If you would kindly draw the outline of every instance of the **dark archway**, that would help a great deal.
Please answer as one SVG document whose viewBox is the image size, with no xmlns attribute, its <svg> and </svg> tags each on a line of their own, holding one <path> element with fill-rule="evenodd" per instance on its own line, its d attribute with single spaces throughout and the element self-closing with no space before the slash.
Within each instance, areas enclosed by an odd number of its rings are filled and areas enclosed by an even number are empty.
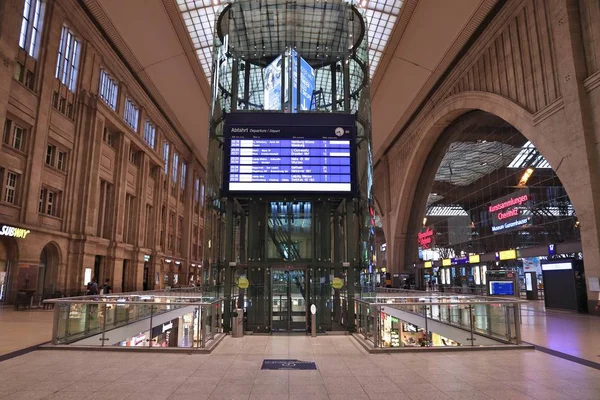
<svg viewBox="0 0 600 400">
<path fill-rule="evenodd" d="M 405 263 L 410 263 L 425 259 L 451 258 L 499 251 L 509 249 L 539 248 L 543 252 L 547 245 L 566 242 L 575 244 L 568 248 L 581 251 L 581 237 L 575 209 L 562 183 L 548 162 L 529 140 L 514 127 L 498 116 L 476 109 L 459 116 L 442 132 L 426 160 L 424 169 L 419 178 L 412 201 L 405 246 Z M 528 199 L 523 207 L 507 208 L 516 213 L 513 217 L 502 211 L 502 221 L 497 221 L 496 214 L 489 210 L 490 205 L 525 195 Z M 419 247 L 417 238 L 420 231 L 433 233 L 434 254 L 416 253 Z M 522 181 L 527 170 L 527 179 Z"/>
<path fill-rule="evenodd" d="M 57 244 L 52 241 L 44 246 L 40 254 L 40 260 L 36 292 L 41 299 L 48 298 L 50 297 L 59 290 L 58 279 L 58 275 L 61 258 L 60 250 Z"/>
<path fill-rule="evenodd" d="M 17 244 L 15 239 L 1 236 L 0 239 L 0 303 L 4 302 L 8 302 L 11 300 L 11 296 L 14 292 L 10 286 L 14 286 L 15 274 L 17 269 L 18 251 Z"/>
</svg>

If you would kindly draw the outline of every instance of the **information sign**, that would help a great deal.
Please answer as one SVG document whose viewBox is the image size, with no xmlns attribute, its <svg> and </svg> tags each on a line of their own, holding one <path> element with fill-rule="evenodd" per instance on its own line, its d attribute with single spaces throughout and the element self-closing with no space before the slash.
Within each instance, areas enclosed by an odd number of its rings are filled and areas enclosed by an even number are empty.
<svg viewBox="0 0 600 400">
<path fill-rule="evenodd" d="M 229 192 L 315 192 L 348 193 L 353 191 L 354 179 L 355 127 L 350 125 L 326 126 L 281 126 L 263 125 L 255 126 L 244 124 L 232 126 L 227 124 L 225 129 L 226 141 L 224 187 Z M 291 121 L 302 121 L 302 118 L 311 114 L 296 114 Z"/>
<path fill-rule="evenodd" d="M 343 280 L 337 277 L 334 277 L 332 282 L 332 286 L 334 289 L 338 289 L 338 290 L 342 288 L 343 286 Z"/>
</svg>

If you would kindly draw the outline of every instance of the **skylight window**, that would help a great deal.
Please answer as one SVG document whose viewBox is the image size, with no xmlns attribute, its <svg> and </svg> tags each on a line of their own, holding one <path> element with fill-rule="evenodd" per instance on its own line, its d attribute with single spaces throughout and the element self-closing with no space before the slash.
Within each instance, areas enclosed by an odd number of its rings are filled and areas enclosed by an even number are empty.
<svg viewBox="0 0 600 400">
<path fill-rule="evenodd" d="M 520 169 L 528 167 L 533 167 L 539 169 L 551 169 L 551 167 L 544 157 L 542 156 L 533 144 L 528 140 L 522 147 L 520 151 L 511 162 L 507 167 L 510 168 Z"/>
<path fill-rule="evenodd" d="M 183 18 L 197 55 L 207 78 L 211 78 L 213 37 L 214 28 L 222 0 L 177 0 Z M 366 18 L 370 66 L 370 75 L 373 76 L 379 63 L 384 49 L 390 37 L 404 1 L 400 0 L 344 0 L 345 2 L 354 4 L 364 12 Z"/>
<path fill-rule="evenodd" d="M 460 206 L 449 205 L 447 206 L 432 206 L 428 208 L 426 215 L 427 217 L 434 216 L 440 216 L 444 217 L 451 216 L 468 216 L 469 214 Z"/>
</svg>

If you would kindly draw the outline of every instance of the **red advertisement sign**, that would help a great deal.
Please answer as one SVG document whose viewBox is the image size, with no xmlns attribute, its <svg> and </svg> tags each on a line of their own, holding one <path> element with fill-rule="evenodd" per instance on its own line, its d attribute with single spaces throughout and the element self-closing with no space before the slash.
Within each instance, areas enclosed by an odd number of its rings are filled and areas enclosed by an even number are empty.
<svg viewBox="0 0 600 400">
<path fill-rule="evenodd" d="M 434 233 L 435 233 L 432 229 L 428 227 L 424 232 L 420 232 L 418 235 L 418 242 L 422 249 L 430 249 L 432 245 Z"/>
</svg>

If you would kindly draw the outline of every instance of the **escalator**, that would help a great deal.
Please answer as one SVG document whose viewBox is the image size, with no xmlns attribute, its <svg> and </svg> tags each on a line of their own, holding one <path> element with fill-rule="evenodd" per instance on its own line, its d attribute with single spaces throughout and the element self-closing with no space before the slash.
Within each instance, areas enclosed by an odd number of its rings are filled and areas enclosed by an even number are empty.
<svg viewBox="0 0 600 400">
<path fill-rule="evenodd" d="M 268 232 L 279 253 L 283 260 L 290 261 L 300 260 L 301 256 L 296 245 L 293 241 L 289 232 L 284 226 L 279 218 L 268 218 Z"/>
</svg>

